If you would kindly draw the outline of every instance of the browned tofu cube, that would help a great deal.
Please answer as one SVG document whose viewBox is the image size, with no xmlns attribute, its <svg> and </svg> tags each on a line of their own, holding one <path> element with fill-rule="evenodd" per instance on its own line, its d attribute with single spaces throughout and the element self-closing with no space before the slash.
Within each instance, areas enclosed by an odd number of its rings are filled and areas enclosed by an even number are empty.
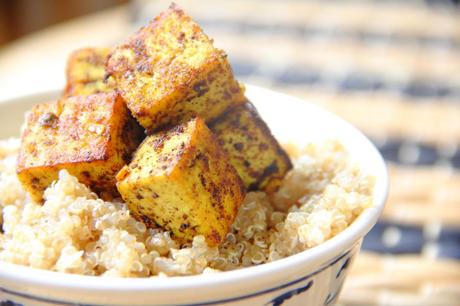
<svg viewBox="0 0 460 306">
<path fill-rule="evenodd" d="M 103 93 L 86 96 L 73 97 L 54 103 L 36 105 L 28 115 L 25 128 L 21 136 L 21 144 L 17 164 L 18 177 L 23 186 L 30 194 L 33 199 L 38 202 L 42 200 L 43 192 L 58 176 L 58 172 L 62 169 L 66 170 L 103 197 L 108 199 L 117 195 L 115 175 L 130 159 L 132 153 L 140 142 L 142 131 L 140 127 L 130 115 L 121 96 L 114 92 L 107 94 Z"/>
<path fill-rule="evenodd" d="M 281 147 L 271 133 L 265 122 L 261 119 L 253 105 L 248 103 L 236 107 L 223 115 L 211 124 L 211 129 L 228 155 L 231 163 L 235 168 L 242 179 L 245 185 L 248 190 L 263 190 L 269 193 L 276 191 L 285 175 L 292 167 L 289 157 Z"/>
<path fill-rule="evenodd" d="M 225 53 L 221 50 L 215 48 L 212 41 L 193 20 L 174 4 L 168 10 L 155 19 L 148 25 L 141 29 L 124 44 L 116 48 L 111 54 L 107 63 L 107 70 L 115 78 L 118 88 L 127 102 L 128 107 L 134 116 L 144 128 L 150 131 L 154 131 L 166 126 L 172 126 L 189 120 L 195 117 L 201 117 L 207 122 L 217 117 L 229 107 L 233 105 L 244 103 L 244 90 L 233 77 L 233 73 Z"/>
<path fill-rule="evenodd" d="M 132 214 L 152 227 L 158 225 L 172 232 L 174 236 L 183 240 L 190 241 L 196 235 L 203 235 L 209 245 L 217 245 L 225 238 L 237 213 L 239 207 L 244 197 L 244 188 L 241 181 L 234 168 L 230 164 L 226 155 L 202 119 L 197 118 L 173 128 L 147 137 L 137 150 L 129 166 L 124 167 L 117 176 L 118 183 L 117 187 L 122 197 L 126 202 Z"/>
<path fill-rule="evenodd" d="M 114 79 L 108 76 L 105 69 L 105 65 L 110 49 L 108 48 L 84 48 L 73 52 L 68 59 L 66 71 L 67 82 L 64 94 L 64 96 L 87 95 L 103 92 L 111 92 L 117 87 Z"/>
</svg>

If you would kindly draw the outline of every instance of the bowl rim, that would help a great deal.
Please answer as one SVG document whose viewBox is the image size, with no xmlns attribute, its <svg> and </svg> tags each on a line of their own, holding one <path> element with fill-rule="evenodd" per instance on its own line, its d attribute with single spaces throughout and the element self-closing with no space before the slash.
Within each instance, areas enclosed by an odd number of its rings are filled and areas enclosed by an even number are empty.
<svg viewBox="0 0 460 306">
<path fill-rule="evenodd" d="M 375 174 L 380 182 L 380 188 L 374 191 L 374 197 L 373 206 L 364 210 L 347 228 L 335 236 L 319 245 L 301 252 L 276 261 L 263 264 L 225 272 L 184 276 L 175 276 L 164 278 L 103 278 L 95 276 L 78 275 L 38 269 L 5 262 L 0 263 L 0 279 L 8 279 L 24 284 L 65 289 L 81 289 L 93 291 L 107 290 L 125 292 L 147 291 L 152 292 L 160 291 L 193 290 L 200 288 L 210 288 L 230 283 L 247 282 L 253 279 L 260 279 L 278 273 L 292 272 L 307 262 L 316 263 L 319 269 L 325 264 L 336 258 L 348 250 L 368 233 L 375 224 L 382 211 L 388 195 L 389 180 L 385 162 L 374 144 L 359 130 L 343 119 L 319 106 L 307 101 L 262 87 L 245 84 L 248 94 L 274 95 L 298 103 L 308 104 L 308 108 L 325 114 L 340 125 L 345 126 L 360 138 L 371 153 L 375 162 L 378 170 Z M 0 105 L 29 100 L 36 100 L 40 97 L 56 95 L 61 90 L 49 90 L 33 94 L 0 101 Z"/>
</svg>

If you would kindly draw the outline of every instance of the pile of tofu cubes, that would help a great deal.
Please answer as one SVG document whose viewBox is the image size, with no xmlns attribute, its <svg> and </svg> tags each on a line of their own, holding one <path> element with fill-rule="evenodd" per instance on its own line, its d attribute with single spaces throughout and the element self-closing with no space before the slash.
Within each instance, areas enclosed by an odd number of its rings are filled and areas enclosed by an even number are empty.
<svg viewBox="0 0 460 306">
<path fill-rule="evenodd" d="M 21 147 L 17 164 L 18 178 L 35 202 L 42 202 L 44 190 L 57 178 L 60 170 L 65 169 L 102 198 L 108 200 L 121 197 L 127 204 L 132 215 L 150 227 L 161 227 L 169 231 L 180 241 L 188 242 L 196 235 L 203 235 L 210 246 L 217 245 L 225 239 L 247 191 L 262 190 L 273 194 L 291 166 L 291 162 L 255 109 L 244 95 L 244 88 L 235 79 L 225 53 L 213 46 L 213 42 L 189 16 L 174 4 L 170 8 L 136 33 L 123 44 L 114 48 L 89 48 L 76 51 L 70 57 L 67 67 L 67 84 L 62 98 L 57 101 L 35 106 L 28 115 L 26 125 L 21 137 Z"/>
</svg>

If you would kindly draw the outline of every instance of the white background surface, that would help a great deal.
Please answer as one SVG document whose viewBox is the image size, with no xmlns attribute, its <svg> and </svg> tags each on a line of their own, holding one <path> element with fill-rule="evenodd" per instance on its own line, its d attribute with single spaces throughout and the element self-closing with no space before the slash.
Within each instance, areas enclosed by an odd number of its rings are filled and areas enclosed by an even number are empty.
<svg viewBox="0 0 460 306">
<path fill-rule="evenodd" d="M 129 10 L 120 7 L 80 18 L 48 28 L 25 37 L 0 49 L 0 101 L 16 97 L 63 87 L 65 83 L 65 68 L 67 57 L 72 51 L 82 47 L 99 46 L 109 46 L 118 42 L 122 37 L 126 37 L 130 30 L 129 21 Z"/>
</svg>

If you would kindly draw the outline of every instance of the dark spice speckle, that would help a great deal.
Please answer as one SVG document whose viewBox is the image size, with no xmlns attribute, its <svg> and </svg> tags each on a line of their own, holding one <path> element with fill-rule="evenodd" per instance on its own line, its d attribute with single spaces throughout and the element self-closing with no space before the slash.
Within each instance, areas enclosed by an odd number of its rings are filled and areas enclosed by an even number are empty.
<svg viewBox="0 0 460 306">
<path fill-rule="evenodd" d="M 49 112 L 47 113 L 43 113 L 45 114 L 41 115 L 38 121 L 40 125 L 40 126 L 47 127 L 54 127 L 58 118 L 54 113 Z"/>
</svg>

